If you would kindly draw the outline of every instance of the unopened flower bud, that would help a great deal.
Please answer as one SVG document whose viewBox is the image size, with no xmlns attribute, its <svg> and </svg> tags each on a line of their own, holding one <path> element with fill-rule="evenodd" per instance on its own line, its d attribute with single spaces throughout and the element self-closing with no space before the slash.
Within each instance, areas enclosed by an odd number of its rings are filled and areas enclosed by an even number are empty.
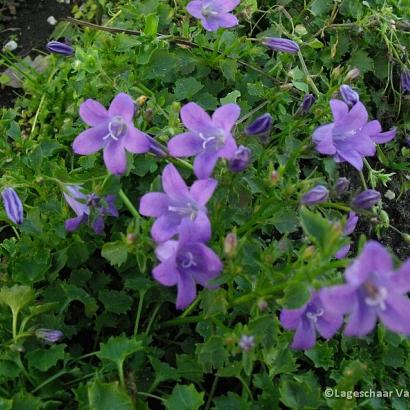
<svg viewBox="0 0 410 410">
<path fill-rule="evenodd" d="M 266 300 L 264 299 L 260 299 L 257 304 L 259 310 L 262 311 L 266 311 L 268 308 L 268 304 Z"/>
<path fill-rule="evenodd" d="M 19 197 L 13 188 L 8 187 L 4 189 L 1 193 L 5 210 L 7 215 L 10 220 L 16 224 L 23 224 L 23 206 L 21 201 Z"/>
<path fill-rule="evenodd" d="M 303 259 L 308 259 L 314 255 L 315 251 L 315 247 L 312 245 L 310 245 L 304 250 L 303 255 Z"/>
<path fill-rule="evenodd" d="M 262 44 L 275 51 L 279 51 L 293 54 L 298 53 L 299 49 L 299 47 L 297 43 L 291 40 L 282 38 L 271 37 L 267 37 L 262 40 Z"/>
<path fill-rule="evenodd" d="M 301 203 L 305 205 L 312 205 L 324 202 L 327 200 L 329 193 L 328 189 L 322 185 L 318 185 L 303 195 L 301 199 Z"/>
<path fill-rule="evenodd" d="M 384 227 L 388 228 L 390 225 L 390 219 L 388 213 L 386 211 L 382 210 L 379 214 L 379 218 L 382 223 Z"/>
<path fill-rule="evenodd" d="M 37 329 L 35 332 L 36 337 L 48 343 L 55 343 L 60 341 L 64 336 L 64 335 L 60 330 L 50 329 Z"/>
<path fill-rule="evenodd" d="M 410 93 L 410 71 L 406 69 L 404 70 L 403 70 L 401 74 L 400 81 L 401 88 L 403 93 Z"/>
<path fill-rule="evenodd" d="M 142 106 L 144 105 L 148 98 L 147 96 L 143 95 L 139 97 L 135 100 L 135 101 L 137 105 L 141 107 Z"/>
<path fill-rule="evenodd" d="M 254 336 L 252 336 L 242 335 L 240 340 L 239 343 L 238 343 L 243 352 L 249 352 L 255 345 L 254 340 Z"/>
<path fill-rule="evenodd" d="M 354 81 L 360 77 L 360 70 L 357 68 L 352 68 L 346 75 L 344 81 L 346 82 L 350 82 Z"/>
<path fill-rule="evenodd" d="M 128 233 L 126 237 L 126 241 L 127 245 L 131 245 L 135 243 L 137 237 L 135 233 Z"/>
<path fill-rule="evenodd" d="M 151 123 L 153 118 L 153 110 L 151 108 L 147 108 L 144 112 L 143 115 L 144 119 L 147 123 Z"/>
<path fill-rule="evenodd" d="M 47 43 L 46 47 L 50 52 L 66 56 L 70 56 L 74 55 L 74 50 L 72 46 L 68 44 L 58 41 L 54 41 L 54 40 Z"/>
<path fill-rule="evenodd" d="M 303 99 L 303 100 L 296 113 L 296 114 L 300 115 L 304 115 L 308 113 L 316 100 L 316 97 L 312 94 L 306 94 Z"/>
<path fill-rule="evenodd" d="M 350 86 L 343 84 L 340 88 L 340 93 L 345 103 L 350 107 L 351 107 L 356 104 L 359 100 L 359 94 L 353 90 Z"/>
<path fill-rule="evenodd" d="M 370 208 L 374 205 L 380 200 L 381 194 L 377 191 L 372 189 L 368 189 L 360 193 L 353 198 L 352 205 L 357 208 L 363 208 L 365 209 Z"/>
<path fill-rule="evenodd" d="M 346 192 L 348 190 L 350 183 L 350 182 L 347 178 L 343 177 L 340 178 L 339 177 L 335 184 L 334 188 L 336 193 L 339 195 Z"/>
<path fill-rule="evenodd" d="M 410 234 L 404 233 L 401 235 L 403 239 L 404 239 L 406 243 L 410 244 Z"/>
<path fill-rule="evenodd" d="M 230 160 L 229 163 L 229 167 L 231 171 L 236 172 L 240 172 L 244 170 L 249 165 L 251 157 L 251 151 L 250 149 L 246 147 L 241 145 L 235 151 L 233 156 Z"/>
<path fill-rule="evenodd" d="M 280 177 L 278 172 L 276 171 L 272 171 L 270 175 L 270 179 L 273 185 L 274 183 L 274 185 L 279 181 L 279 177 Z"/>
<path fill-rule="evenodd" d="M 265 113 L 252 122 L 247 128 L 246 126 L 245 133 L 246 135 L 251 136 L 257 135 L 258 136 L 262 135 L 267 136 L 271 131 L 273 122 L 272 117 L 269 113 Z"/>
<path fill-rule="evenodd" d="M 229 232 L 225 238 L 224 243 L 224 252 L 227 257 L 231 257 L 235 256 L 237 248 L 238 243 L 236 234 L 233 232 Z"/>
</svg>

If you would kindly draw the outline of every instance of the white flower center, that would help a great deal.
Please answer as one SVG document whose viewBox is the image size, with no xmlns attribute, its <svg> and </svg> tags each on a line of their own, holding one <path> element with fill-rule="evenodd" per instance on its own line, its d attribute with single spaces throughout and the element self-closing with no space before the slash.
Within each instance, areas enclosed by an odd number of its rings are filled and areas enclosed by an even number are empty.
<svg viewBox="0 0 410 410">
<path fill-rule="evenodd" d="M 181 266 L 186 269 L 191 267 L 193 266 L 197 266 L 196 262 L 194 261 L 194 257 L 192 253 L 191 252 L 187 252 L 186 251 L 184 260 L 181 262 Z"/>
<path fill-rule="evenodd" d="M 203 141 L 202 145 L 203 149 L 207 149 L 208 144 L 214 143 L 217 150 L 223 147 L 225 143 L 226 138 L 225 133 L 222 129 L 217 129 L 214 133 L 208 136 L 206 136 L 202 133 L 197 134 L 199 135 L 199 136 Z"/>
<path fill-rule="evenodd" d="M 322 308 L 318 308 L 316 312 L 312 312 L 310 311 L 306 313 L 306 316 L 307 318 L 315 323 L 317 322 L 318 317 L 322 316 L 324 314 L 324 310 Z"/>
<path fill-rule="evenodd" d="M 371 284 L 365 284 L 365 286 L 366 290 L 369 295 L 369 296 L 365 298 L 365 303 L 370 306 L 372 306 L 379 307 L 383 312 L 386 308 L 386 306 L 385 301 L 387 297 L 388 293 L 387 289 L 383 287 L 378 288 Z"/>
<path fill-rule="evenodd" d="M 193 221 L 196 217 L 198 213 L 198 208 L 195 203 L 188 202 L 182 206 L 168 206 L 168 211 L 175 213 L 183 217 L 189 217 Z"/>
<path fill-rule="evenodd" d="M 218 13 L 212 10 L 212 6 L 211 4 L 207 4 L 202 7 L 201 12 L 202 14 L 205 18 L 213 16 L 217 16 L 218 14 Z"/>
<path fill-rule="evenodd" d="M 108 129 L 109 133 L 105 136 L 104 135 L 103 140 L 107 140 L 107 139 L 111 138 L 115 141 L 118 141 L 120 137 L 124 136 L 127 130 L 127 125 L 123 118 L 120 116 L 116 116 L 111 119 L 111 120 L 108 125 Z"/>
</svg>

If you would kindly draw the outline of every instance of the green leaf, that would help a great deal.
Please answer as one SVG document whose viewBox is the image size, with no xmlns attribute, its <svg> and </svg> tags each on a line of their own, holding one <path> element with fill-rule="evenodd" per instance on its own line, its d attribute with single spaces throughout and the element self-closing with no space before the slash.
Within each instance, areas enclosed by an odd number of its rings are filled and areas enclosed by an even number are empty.
<svg viewBox="0 0 410 410">
<path fill-rule="evenodd" d="M 328 345 L 324 344 L 317 344 L 315 347 L 305 352 L 305 355 L 311 359 L 314 363 L 315 367 L 320 368 L 324 368 L 322 369 L 328 370 L 329 368 L 334 366 L 333 354 L 334 354 L 332 347 Z"/>
<path fill-rule="evenodd" d="M 288 407 L 292 409 L 317 409 L 321 407 L 321 394 L 320 387 L 315 377 L 312 373 L 308 372 L 304 374 L 299 374 L 292 377 L 287 375 L 282 376 L 279 384 L 280 400 Z"/>
<path fill-rule="evenodd" d="M 28 393 L 21 391 L 18 394 L 13 397 L 13 405 L 12 409 L 15 410 L 39 410 L 44 408 L 40 399 Z"/>
<path fill-rule="evenodd" d="M 99 292 L 99 300 L 103 303 L 106 310 L 113 313 L 122 314 L 128 311 L 131 307 L 133 299 L 123 291 L 122 291 L 104 289 Z"/>
<path fill-rule="evenodd" d="M 230 103 L 236 103 L 238 98 L 242 95 L 241 94 L 240 91 L 236 90 L 235 90 L 231 92 L 224 97 L 220 99 L 220 102 L 222 105 Z"/>
<path fill-rule="evenodd" d="M 128 254 L 128 249 L 126 244 L 122 241 L 118 241 L 114 242 L 110 242 L 103 245 L 101 253 L 103 257 L 109 261 L 111 265 L 115 266 L 120 266 L 126 262 Z"/>
<path fill-rule="evenodd" d="M 96 354 L 99 359 L 103 359 L 111 361 L 117 364 L 117 366 L 122 366 L 122 364 L 128 356 L 142 349 L 142 341 L 134 338 L 130 338 L 130 339 L 123 335 L 115 337 L 110 337 L 106 343 L 100 343 L 100 351 Z"/>
<path fill-rule="evenodd" d="M 176 369 L 172 367 L 167 363 L 162 362 L 158 360 L 158 359 L 154 357 L 150 357 L 150 361 L 153 368 L 155 372 L 155 380 L 154 384 L 157 385 L 164 381 L 168 380 L 179 381 L 180 377 L 176 371 Z"/>
<path fill-rule="evenodd" d="M 135 410 L 135 407 L 130 397 L 118 386 L 118 382 L 107 383 L 103 383 L 97 380 L 88 387 L 88 396 L 90 409 L 101 410 Z"/>
<path fill-rule="evenodd" d="M 158 13 L 151 13 L 145 17 L 145 24 L 144 33 L 148 36 L 152 36 L 152 37 L 156 36 L 158 29 L 159 18 L 157 14 Z"/>
<path fill-rule="evenodd" d="M 65 344 L 61 344 L 57 345 L 53 345 L 48 349 L 37 349 L 28 353 L 27 356 L 30 366 L 35 368 L 41 371 L 46 371 L 56 365 L 58 361 L 64 359 L 64 350 L 66 346 Z"/>
<path fill-rule="evenodd" d="M 235 77 L 237 72 L 238 66 L 237 62 L 234 60 L 230 59 L 226 59 L 221 61 L 220 62 L 220 66 L 222 73 L 226 79 L 231 81 L 235 81 Z"/>
<path fill-rule="evenodd" d="M 330 12 L 333 6 L 333 3 L 327 0 L 314 0 L 310 7 L 310 11 L 311 11 L 313 15 L 317 16 Z"/>
<path fill-rule="evenodd" d="M 308 84 L 300 81 L 292 81 L 292 83 L 294 86 L 296 88 L 301 91 L 305 93 L 307 93 L 309 92 L 309 88 Z"/>
<path fill-rule="evenodd" d="M 4 287 L 0 290 L 0 303 L 8 305 L 14 314 L 18 312 L 23 308 L 34 300 L 35 296 L 34 290 L 27 286 L 14 285 L 14 286 L 10 288 Z"/>
<path fill-rule="evenodd" d="M 303 206 L 300 212 L 301 222 L 303 229 L 305 233 L 319 248 L 323 250 L 328 247 L 329 243 L 328 239 L 330 235 L 331 226 L 329 221 L 320 215 L 309 210 Z"/>
<path fill-rule="evenodd" d="M 212 336 L 203 344 L 198 346 L 197 351 L 198 357 L 198 361 L 203 367 L 206 372 L 210 372 L 213 368 L 217 369 L 224 366 L 224 365 L 228 359 L 228 354 L 224 346 L 222 337 L 218 336 Z"/>
<path fill-rule="evenodd" d="M 0 396 L 0 410 L 12 410 L 13 401 L 12 399 L 8 399 L 2 398 Z"/>
<path fill-rule="evenodd" d="M 218 314 L 226 314 L 227 310 L 228 304 L 226 297 L 226 292 L 223 288 L 219 288 L 215 290 L 204 290 L 201 295 L 201 306 L 204 311 L 205 318 L 209 318 Z"/>
<path fill-rule="evenodd" d="M 199 81 L 192 77 L 187 77 L 189 78 L 185 78 L 177 80 L 175 84 L 175 91 L 176 99 L 179 100 L 190 99 L 201 90 L 205 86 L 199 82 Z"/>
<path fill-rule="evenodd" d="M 360 69 L 360 70 L 363 74 L 369 71 L 373 71 L 374 67 L 374 63 L 372 58 L 370 58 L 367 52 L 362 50 L 357 50 L 357 51 L 353 53 L 348 63 L 350 65 L 353 67 L 356 67 Z"/>
<path fill-rule="evenodd" d="M 284 292 L 284 297 L 278 300 L 279 303 L 282 304 L 285 308 L 292 309 L 298 308 L 304 305 L 308 301 L 310 297 L 310 293 L 309 288 L 307 284 L 303 282 L 298 282 L 296 283 L 294 282 L 289 284 L 286 288 Z"/>
<path fill-rule="evenodd" d="M 185 385 L 179 385 L 175 386 L 171 394 L 166 403 L 166 408 L 169 410 L 199 410 L 200 406 L 204 404 L 204 392 L 199 393 L 192 384 L 187 386 Z"/>
</svg>

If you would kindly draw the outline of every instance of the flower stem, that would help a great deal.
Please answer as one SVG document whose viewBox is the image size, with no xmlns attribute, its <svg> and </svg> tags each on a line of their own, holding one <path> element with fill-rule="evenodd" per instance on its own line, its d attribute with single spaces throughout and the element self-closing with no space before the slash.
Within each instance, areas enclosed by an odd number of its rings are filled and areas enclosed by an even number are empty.
<svg viewBox="0 0 410 410">
<path fill-rule="evenodd" d="M 359 171 L 360 178 L 363 186 L 366 191 L 368 188 L 364 175 L 362 171 Z"/>
<path fill-rule="evenodd" d="M 298 54 L 298 55 L 302 68 L 302 69 L 306 77 L 307 82 L 308 82 L 311 87 L 313 92 L 318 96 L 320 95 L 320 93 L 313 80 L 312 79 L 307 67 L 301 51 L 299 49 Z"/>
<path fill-rule="evenodd" d="M 122 189 L 120 189 L 119 194 L 120 197 L 124 204 L 128 209 L 133 216 L 138 219 L 140 218 L 140 215 L 128 197 Z"/>
<path fill-rule="evenodd" d="M 147 290 L 143 290 L 141 291 L 140 292 L 140 297 L 138 305 L 135 323 L 134 330 L 134 335 L 135 337 L 138 333 L 139 322 L 140 320 L 143 304 L 144 298 L 146 291 Z"/>
</svg>

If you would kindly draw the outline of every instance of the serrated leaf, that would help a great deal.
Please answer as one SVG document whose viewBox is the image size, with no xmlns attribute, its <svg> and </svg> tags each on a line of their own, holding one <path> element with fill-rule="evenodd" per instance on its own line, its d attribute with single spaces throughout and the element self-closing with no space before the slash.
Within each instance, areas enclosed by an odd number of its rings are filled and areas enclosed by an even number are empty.
<svg viewBox="0 0 410 410">
<path fill-rule="evenodd" d="M 362 73 L 365 73 L 369 71 L 372 71 L 374 67 L 374 63 L 372 58 L 370 58 L 367 52 L 362 50 L 357 50 L 357 51 L 353 53 L 348 63 L 349 63 L 350 66 L 359 68 Z"/>
<path fill-rule="evenodd" d="M 191 99 L 194 95 L 198 93 L 204 86 L 199 81 L 192 77 L 187 77 L 189 78 L 185 78 L 177 80 L 175 84 L 175 93 L 177 100 Z"/>
<path fill-rule="evenodd" d="M 110 242 L 103 245 L 101 253 L 103 257 L 109 261 L 111 265 L 115 266 L 120 266 L 126 262 L 128 254 L 128 249 L 126 244 L 122 241 L 118 241 L 114 242 Z"/>
<path fill-rule="evenodd" d="M 169 410 L 198 410 L 203 403 L 204 405 L 204 392 L 199 393 L 192 384 L 187 386 L 185 385 L 179 385 L 175 386 L 171 394 L 166 403 L 166 408 Z"/>
<path fill-rule="evenodd" d="M 223 367 L 228 359 L 228 354 L 224 346 L 223 339 L 219 336 L 211 336 L 206 342 L 198 347 L 197 352 L 198 357 L 198 361 L 203 367 L 206 372 L 210 372 L 213 368 L 216 369 Z"/>
<path fill-rule="evenodd" d="M 128 338 L 123 335 L 115 337 L 110 337 L 106 343 L 100 343 L 100 351 L 95 354 L 99 359 L 103 359 L 111 361 L 115 363 L 120 366 L 122 366 L 122 364 L 128 356 L 142 349 L 142 341 L 134 338 Z"/>
<path fill-rule="evenodd" d="M 301 223 L 304 231 L 307 236 L 321 249 L 325 249 L 328 244 L 328 238 L 331 228 L 330 222 L 319 214 L 313 212 L 304 207 L 303 206 L 300 212 Z"/>
<path fill-rule="evenodd" d="M 14 285 L 13 287 L 9 288 L 3 287 L 0 291 L 0 303 L 7 304 L 14 313 L 14 314 L 18 312 L 28 304 L 34 300 L 35 296 L 34 290 L 27 286 Z"/>
<path fill-rule="evenodd" d="M 106 310 L 115 313 L 120 314 L 124 313 L 130 309 L 133 301 L 132 298 L 123 291 L 120 291 L 104 289 L 99 292 L 99 300 L 103 303 Z"/>
<path fill-rule="evenodd" d="M 135 410 L 135 407 L 130 397 L 119 387 L 118 382 L 108 383 L 103 383 L 97 380 L 88 387 L 88 397 L 90 409 L 101 410 Z"/>
<path fill-rule="evenodd" d="M 41 371 L 46 371 L 56 365 L 58 361 L 64 359 L 64 350 L 66 346 L 65 344 L 60 344 L 58 345 L 53 345 L 48 349 L 37 349 L 27 354 L 27 358 L 31 366 Z"/>
<path fill-rule="evenodd" d="M 295 283 L 290 283 L 286 288 L 284 292 L 284 297 L 277 301 L 286 308 L 291 309 L 299 308 L 305 304 L 309 300 L 310 296 L 310 292 L 307 284 L 302 282 Z"/>
<path fill-rule="evenodd" d="M 236 103 L 238 98 L 242 95 L 241 94 L 240 91 L 236 90 L 235 90 L 231 92 L 224 97 L 220 99 L 220 101 L 222 105 L 230 103 Z"/>
<path fill-rule="evenodd" d="M 235 77 L 237 72 L 238 66 L 237 62 L 235 60 L 229 59 L 225 59 L 221 61 L 220 62 L 220 67 L 223 75 L 226 79 L 231 81 L 235 81 Z"/>
</svg>

